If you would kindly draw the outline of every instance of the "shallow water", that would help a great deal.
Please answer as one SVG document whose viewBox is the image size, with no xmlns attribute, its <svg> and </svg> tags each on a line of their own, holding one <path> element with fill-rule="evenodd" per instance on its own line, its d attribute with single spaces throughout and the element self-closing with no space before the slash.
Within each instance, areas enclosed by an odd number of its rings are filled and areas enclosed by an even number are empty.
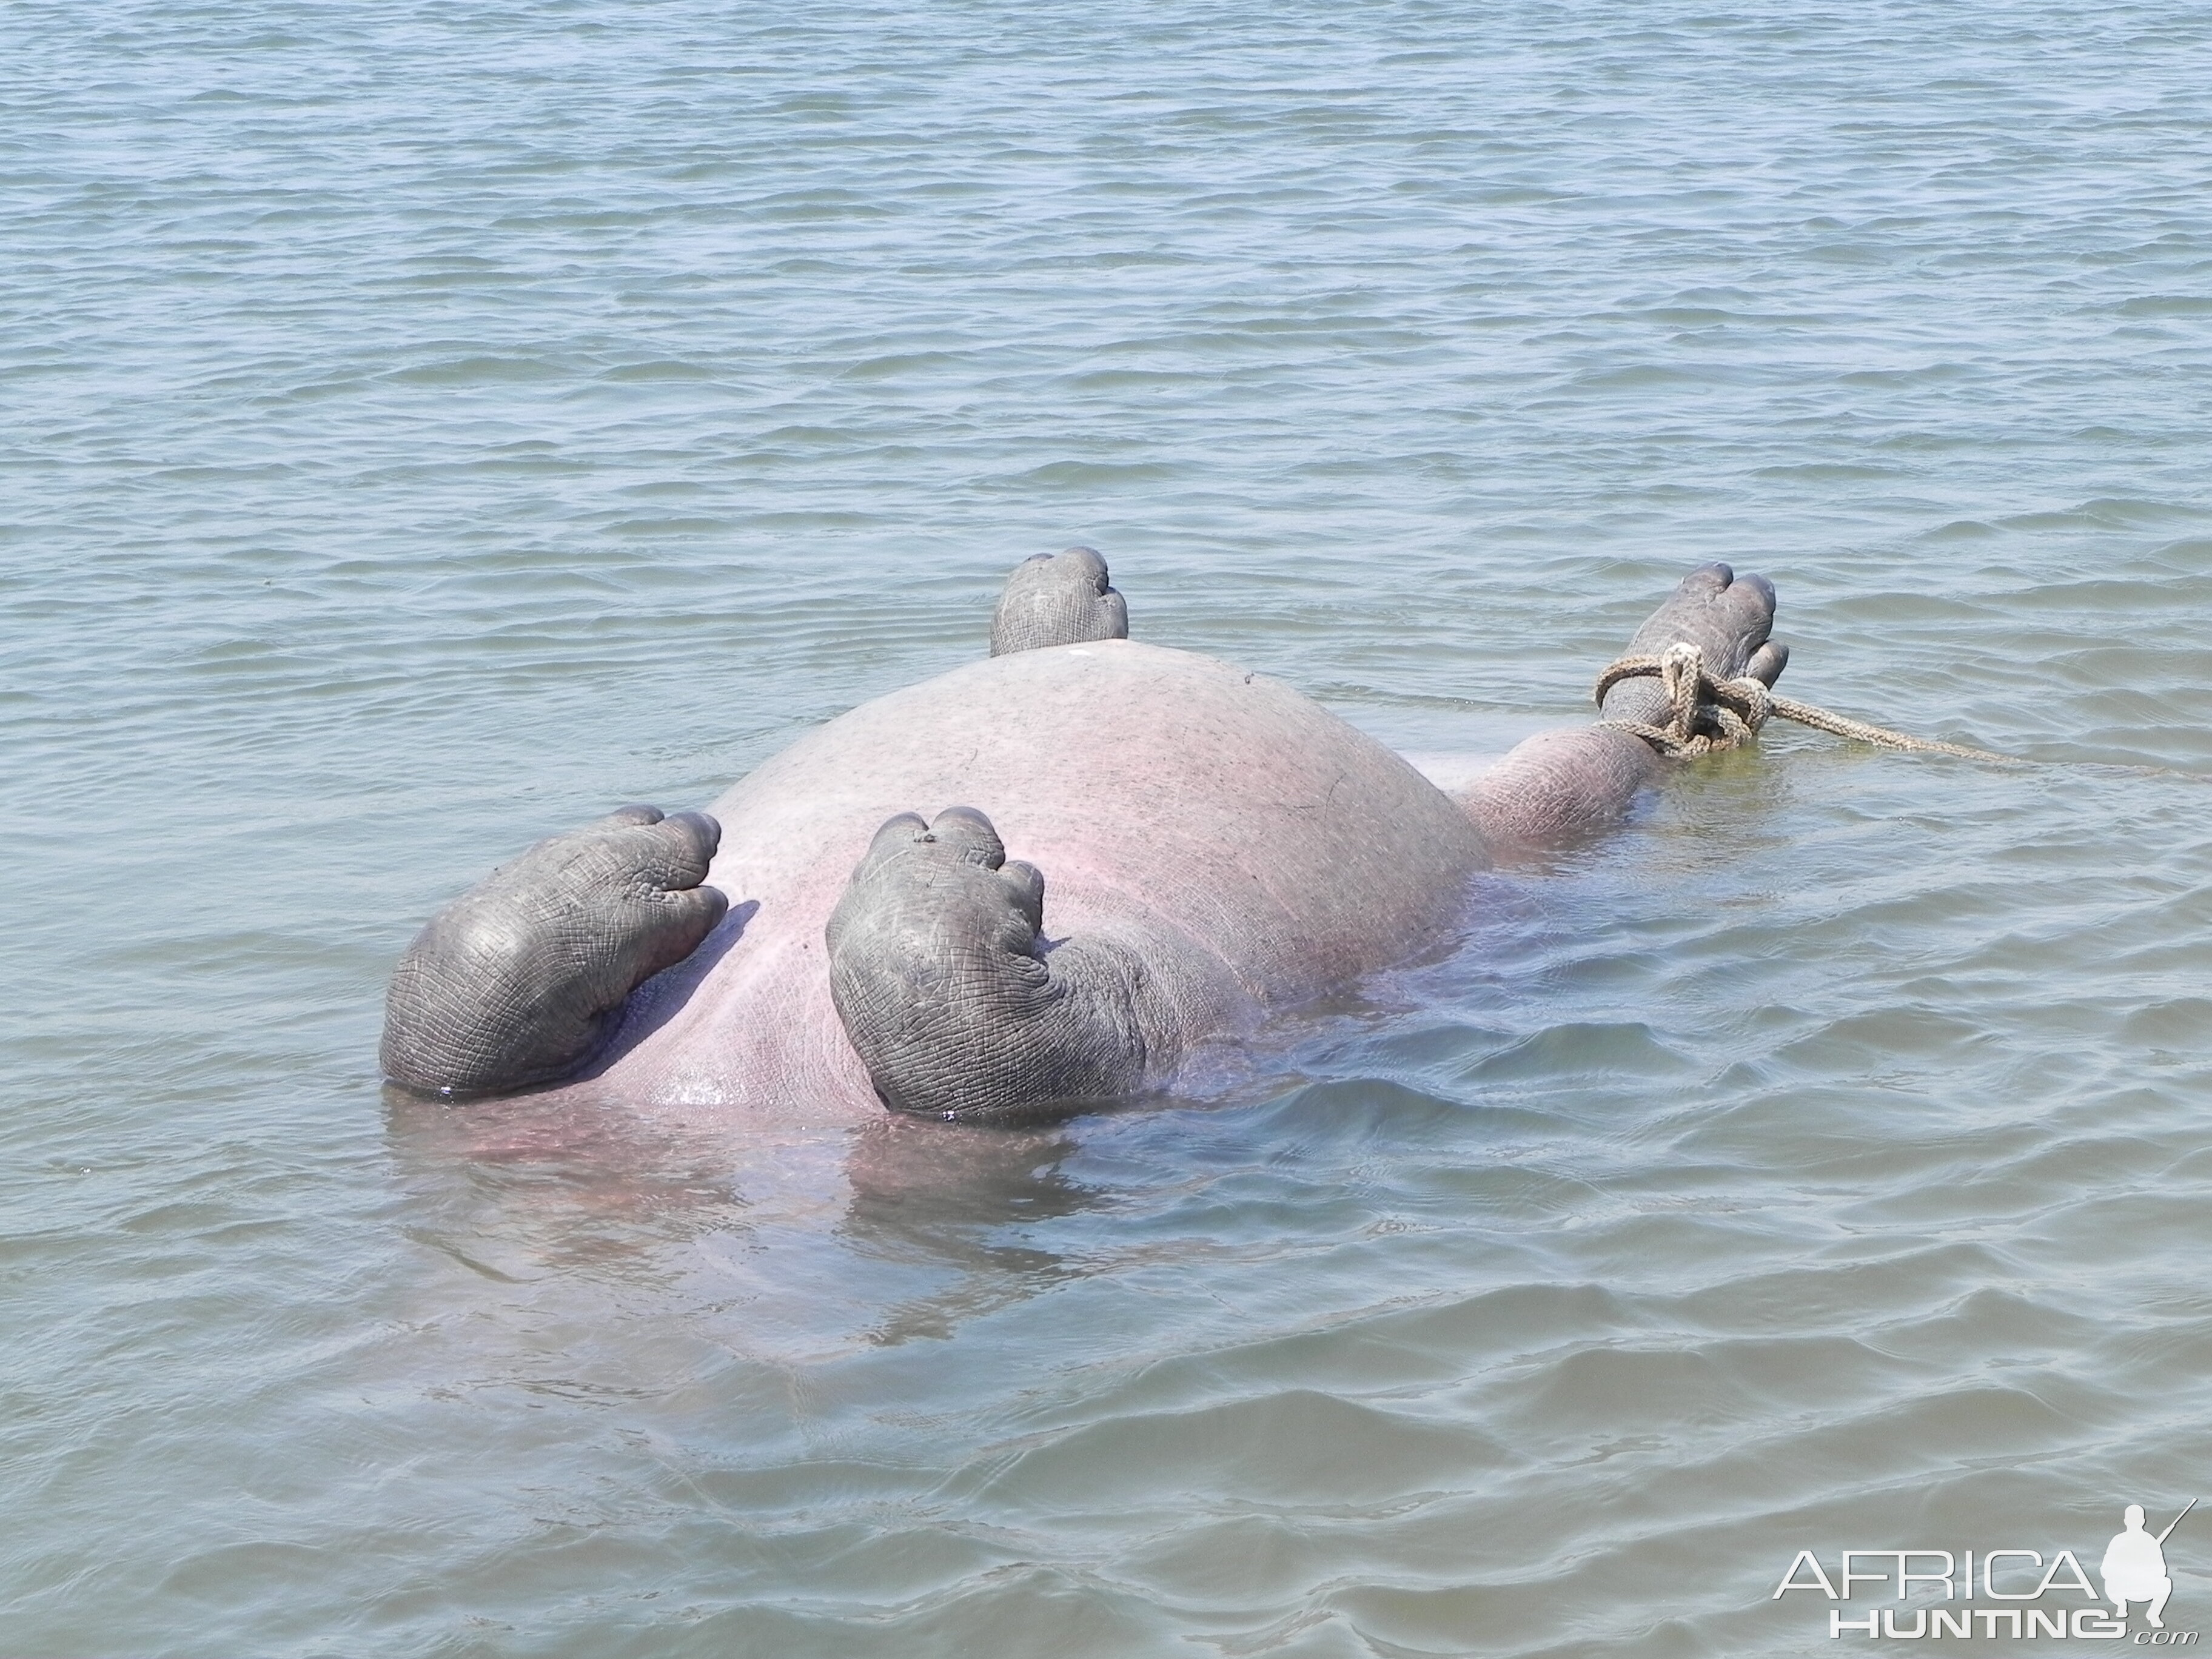
<svg viewBox="0 0 2212 1659">
<path fill-rule="evenodd" d="M 882 7 L 17 4 L 0 15 L 7 887 L 3 1635 L 8 1655 L 1650 1655 L 1826 1651 L 1826 1600 L 1771 1595 L 1798 1548 L 2101 1548 L 2130 1499 L 2163 1520 L 2212 1480 L 2212 160 L 2203 15 L 2154 6 Z M 1077 539 L 1106 550 L 1142 637 L 1243 659 L 1409 749 L 1482 751 L 1583 714 L 1589 679 L 1684 568 L 1717 556 L 1775 579 L 1799 697 L 2055 763 L 2023 772 L 1878 755 L 1793 732 L 1682 776 L 1605 845 L 1487 880 L 1467 945 L 1311 1013 L 1249 1089 L 1023 1136 L 915 1132 L 716 1144 L 514 1107 L 439 1110 L 383 1095 L 373 1064 L 384 975 L 429 910 L 528 839 L 633 798 L 696 805 L 814 721 L 976 653 L 1006 567 Z M 2212 1522 L 2171 1542 L 2174 1628 L 2212 1623 Z"/>
</svg>

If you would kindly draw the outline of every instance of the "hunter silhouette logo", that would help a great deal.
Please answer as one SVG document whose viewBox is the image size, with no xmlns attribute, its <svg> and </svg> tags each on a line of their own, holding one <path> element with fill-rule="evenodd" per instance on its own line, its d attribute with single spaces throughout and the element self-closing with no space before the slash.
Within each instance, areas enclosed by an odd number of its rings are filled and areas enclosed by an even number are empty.
<svg viewBox="0 0 2212 1659">
<path fill-rule="evenodd" d="M 2163 1558 L 2163 1543 L 2197 1501 L 2192 1498 L 2188 1506 L 2154 1539 L 2145 1530 L 2145 1512 L 2140 1504 L 2129 1504 L 2123 1514 L 2124 1530 L 2111 1540 L 2100 1566 L 2106 1594 L 2121 1620 L 2126 1619 L 2130 1601 L 2147 1601 L 2146 1622 L 2155 1630 L 2165 1627 L 2161 1615 L 2172 1589 Z"/>
<path fill-rule="evenodd" d="M 1780 1599 L 1791 1590 L 1814 1591 L 1832 1602 L 1848 1602 L 1858 1595 L 1906 1602 L 1920 1585 L 1918 1605 L 1901 1624 L 1899 1607 L 1869 1608 L 1863 1617 L 1847 1618 L 1840 1607 L 1828 1609 L 1831 1638 L 1853 1634 L 1910 1639 L 1936 1638 L 2127 1639 L 2130 1605 L 2141 1604 L 2145 1627 L 2132 1633 L 2134 1644 L 2155 1647 L 2195 1645 L 2198 1632 L 2166 1630 L 2164 1615 L 2173 1586 L 2163 1546 L 2198 1501 L 2193 1498 L 2161 1532 L 2149 1533 L 2142 1504 L 2125 1505 L 2120 1532 L 2112 1536 L 2097 1566 L 2101 1594 L 2073 1550 L 1990 1549 L 1978 1552 L 1936 1549 L 1846 1549 L 1840 1553 L 1838 1572 L 1832 1578 L 1813 1550 L 1801 1549 L 1770 1599 Z M 2073 1603 L 2046 1604 L 2045 1597 L 2077 1597 Z M 1960 1600 L 1996 1605 L 1959 1607 Z"/>
</svg>

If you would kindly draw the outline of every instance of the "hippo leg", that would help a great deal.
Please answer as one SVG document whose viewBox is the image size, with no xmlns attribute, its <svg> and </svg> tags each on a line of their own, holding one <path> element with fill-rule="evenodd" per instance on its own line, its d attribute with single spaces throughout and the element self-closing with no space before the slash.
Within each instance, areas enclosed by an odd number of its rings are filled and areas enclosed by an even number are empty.
<svg viewBox="0 0 2212 1659">
<path fill-rule="evenodd" d="M 394 970 L 379 1059 L 386 1077 L 409 1089 L 432 1095 L 492 1094 L 561 1079 L 586 1066 L 614 1033 L 629 994 L 646 979 L 687 957 L 723 919 L 728 902 L 718 890 L 701 885 L 721 835 L 718 823 L 702 812 L 666 817 L 652 806 L 632 806 L 573 832 L 538 842 L 440 912 L 418 934 Z"/>
<path fill-rule="evenodd" d="M 1009 576 L 994 615 L 990 653 L 994 657 L 1048 647 L 1127 638 L 1127 611 L 1122 596 L 1109 585 L 1107 563 L 1095 550 L 1078 545 L 1056 555 L 1036 555 L 1019 564 Z"/>
<path fill-rule="evenodd" d="M 1103 939 L 1042 940 L 1043 878 L 1031 865 L 1008 860 L 991 821 L 973 808 L 951 807 L 928 823 L 910 812 L 890 819 L 878 831 L 826 927 L 833 1004 L 882 1101 L 896 1111 L 951 1119 L 1011 1119 L 1132 1093 L 1143 1084 L 1162 1024 L 1153 1003 L 1160 994 L 1139 952 Z"/>
<path fill-rule="evenodd" d="M 1594 726 L 1542 732 L 1522 743 L 1473 783 L 1461 798 L 1463 805 L 1493 846 L 1534 845 L 1576 839 L 1619 823 L 1638 789 L 1660 776 L 1668 764 L 1642 739 L 1622 731 Z M 1776 605 L 1773 586 L 1760 575 L 1737 577 L 1729 566 L 1717 562 L 1695 569 L 1637 631 L 1623 654 L 1657 654 L 1679 641 L 1698 645 L 1709 670 L 1722 679 L 1747 674 L 1771 686 L 1787 664 L 1787 647 L 1769 639 Z M 1656 678 L 1623 680 L 1608 693 L 1601 712 L 1604 718 L 1664 725 L 1670 710 Z"/>
<path fill-rule="evenodd" d="M 1699 647 L 1708 671 L 1722 680 L 1748 674 L 1771 687 L 1787 665 L 1787 647 L 1769 640 L 1777 601 L 1773 586 L 1763 575 L 1749 574 L 1738 578 L 1729 564 L 1715 562 L 1692 571 L 1632 638 L 1623 655 L 1659 654 L 1675 642 L 1687 642 Z M 1645 678 L 1622 681 L 1609 691 L 1601 709 L 1603 718 L 1663 725 L 1669 716 L 1668 702 L 1657 678 Z"/>
</svg>

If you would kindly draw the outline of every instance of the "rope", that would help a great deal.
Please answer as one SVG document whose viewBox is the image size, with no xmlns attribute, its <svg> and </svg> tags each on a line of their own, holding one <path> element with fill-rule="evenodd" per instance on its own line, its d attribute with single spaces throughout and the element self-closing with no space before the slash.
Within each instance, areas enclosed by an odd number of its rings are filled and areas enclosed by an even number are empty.
<svg viewBox="0 0 2212 1659">
<path fill-rule="evenodd" d="M 1733 749 L 1751 739 L 1771 718 L 1779 716 L 1845 738 L 1908 751 L 1941 754 L 2005 765 L 2027 764 L 2021 759 L 1967 746 L 1921 739 L 1778 696 L 1754 678 L 1717 680 L 1705 667 L 1700 648 L 1689 642 L 1676 642 L 1658 656 L 1624 657 L 1608 666 L 1598 678 L 1595 695 L 1599 705 L 1615 685 L 1632 678 L 1658 677 L 1668 696 L 1671 712 L 1665 726 L 1625 720 L 1601 720 L 1598 726 L 1635 734 L 1671 758 L 1689 758 Z"/>
</svg>

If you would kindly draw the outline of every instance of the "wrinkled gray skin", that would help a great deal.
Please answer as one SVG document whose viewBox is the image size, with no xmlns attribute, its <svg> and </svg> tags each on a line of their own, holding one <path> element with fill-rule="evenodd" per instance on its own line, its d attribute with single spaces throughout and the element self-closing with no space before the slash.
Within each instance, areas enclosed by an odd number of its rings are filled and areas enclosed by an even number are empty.
<svg viewBox="0 0 2212 1659">
<path fill-rule="evenodd" d="M 702 884 L 721 831 L 713 819 L 696 811 L 665 817 L 653 806 L 629 806 L 580 830 L 539 842 L 441 912 L 419 934 L 394 971 L 380 1057 L 386 1076 L 417 1091 L 445 1094 L 498 1091 L 559 1079 L 592 1059 L 611 1035 L 632 989 L 690 954 L 724 917 L 729 904 L 721 891 Z"/>
<path fill-rule="evenodd" d="M 1048 955 L 1042 946 L 1044 878 L 1032 865 L 1009 860 L 991 821 L 973 808 L 950 807 L 928 823 L 912 813 L 893 817 L 879 830 L 827 925 L 831 1001 L 885 1105 L 921 1115 L 1013 1115 L 1029 1103 L 1107 1100 L 1139 1087 L 1146 1075 L 1150 1034 L 1178 1020 L 1173 1007 L 1142 1006 L 1159 990 L 1136 951 L 1112 939 L 1068 939 Z"/>
<path fill-rule="evenodd" d="M 1127 641 L 1125 611 L 1097 553 L 1079 548 L 1017 568 L 994 622 L 994 656 L 850 711 L 768 762 L 701 815 L 628 811 L 532 848 L 438 915 L 409 949 L 392 980 L 382 1059 L 392 1079 L 423 1093 L 494 1092 L 556 1081 L 642 1106 L 738 1114 L 757 1123 L 860 1122 L 881 1112 L 993 1121 L 1108 1100 L 1165 1084 L 1199 1048 L 1411 954 L 1450 924 L 1462 884 L 1500 849 L 1571 841 L 1617 823 L 1638 790 L 1671 768 L 1638 737 L 1598 726 L 1539 733 L 1454 795 L 1290 687 L 1206 657 Z M 1771 586 L 1715 563 L 1693 571 L 1631 641 L 1638 653 L 1688 640 L 1721 675 L 1780 673 Z M 1607 696 L 1607 718 L 1659 719 L 1648 682 L 1628 682 Z"/>
<path fill-rule="evenodd" d="M 1662 775 L 1665 765 L 1643 740 L 1599 726 L 1542 732 L 1524 741 L 1462 794 L 1468 810 L 1494 844 L 1545 844 L 1591 834 L 1615 824 L 1637 790 Z M 1771 687 L 1787 664 L 1788 647 L 1768 639 L 1775 606 L 1773 586 L 1761 575 L 1736 578 L 1729 566 L 1716 562 L 1692 572 L 1638 630 L 1620 655 L 1656 655 L 1680 640 L 1700 646 L 1708 668 L 1724 678 L 1748 673 Z M 1602 719 L 1662 726 L 1670 715 L 1666 696 L 1656 677 L 1620 681 L 1608 692 L 1601 711 Z"/>
<path fill-rule="evenodd" d="M 1036 555 L 1025 561 L 1011 574 L 994 611 L 990 651 L 993 657 L 1053 646 L 1127 638 L 1127 611 L 1123 596 L 1109 585 L 1107 562 L 1095 550 L 1077 545 L 1057 556 Z"/>
</svg>

